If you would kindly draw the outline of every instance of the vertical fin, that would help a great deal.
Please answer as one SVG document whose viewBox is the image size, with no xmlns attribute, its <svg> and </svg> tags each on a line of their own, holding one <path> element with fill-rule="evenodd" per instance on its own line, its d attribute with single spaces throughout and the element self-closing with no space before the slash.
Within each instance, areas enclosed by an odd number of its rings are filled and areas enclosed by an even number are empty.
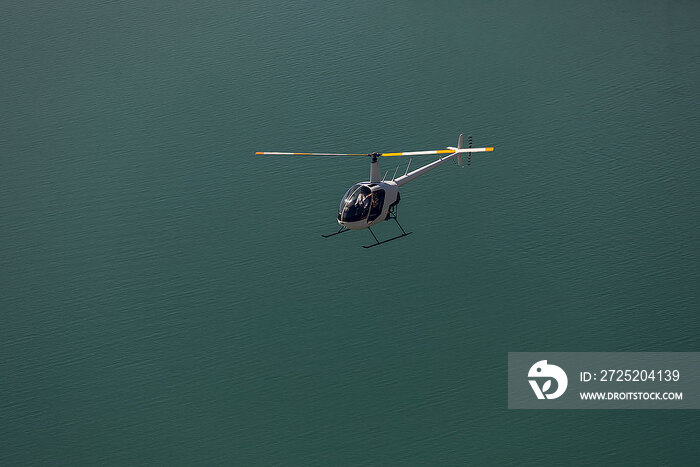
<svg viewBox="0 0 700 467">
<path fill-rule="evenodd" d="M 458 140 L 457 148 L 460 149 L 464 148 L 463 147 L 463 134 L 460 134 Z M 462 164 L 462 155 L 460 152 L 457 156 L 457 163 L 461 168 Z"/>
</svg>

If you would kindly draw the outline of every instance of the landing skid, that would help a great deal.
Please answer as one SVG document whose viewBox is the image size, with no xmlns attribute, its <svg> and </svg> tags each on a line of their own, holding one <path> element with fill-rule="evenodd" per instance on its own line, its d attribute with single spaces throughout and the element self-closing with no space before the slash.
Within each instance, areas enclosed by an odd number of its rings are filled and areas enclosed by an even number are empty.
<svg viewBox="0 0 700 467">
<path fill-rule="evenodd" d="M 347 229 L 343 227 L 338 231 L 334 233 L 331 234 L 321 235 L 323 238 L 328 238 L 348 231 L 351 229 Z"/>
<path fill-rule="evenodd" d="M 404 237 L 411 234 L 412 232 L 406 233 L 398 221 L 395 215 L 392 218 L 394 219 L 401 230 L 402 234 L 386 240 L 380 242 L 369 226 L 368 229 L 374 238 L 376 243 L 369 245 L 363 245 L 363 248 L 370 248 L 382 244 Z"/>
<path fill-rule="evenodd" d="M 406 232 L 398 221 L 395 206 L 392 206 L 386 219 L 393 219 L 401 230 L 402 234 L 396 236 L 386 240 L 380 241 L 378 239 L 370 227 L 368 229 L 376 242 L 370 245 L 363 245 L 363 248 L 371 248 L 409 235 L 413 232 Z M 330 234 L 320 235 L 324 238 L 327 238 L 344 233 L 350 230 L 342 226 L 338 231 Z"/>
</svg>

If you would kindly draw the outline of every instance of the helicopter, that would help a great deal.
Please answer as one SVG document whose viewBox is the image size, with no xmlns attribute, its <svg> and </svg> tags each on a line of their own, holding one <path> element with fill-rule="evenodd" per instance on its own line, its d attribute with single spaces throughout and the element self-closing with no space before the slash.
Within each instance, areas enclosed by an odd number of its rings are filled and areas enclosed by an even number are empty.
<svg viewBox="0 0 700 467">
<path fill-rule="evenodd" d="M 468 135 L 468 147 L 463 149 L 463 134 L 460 133 L 456 147 L 449 146 L 445 149 L 441 150 L 383 153 L 357 153 L 353 154 L 339 153 L 255 152 L 256 155 L 318 156 L 362 156 L 371 158 L 370 173 L 369 181 L 360 182 L 350 187 L 341 200 L 338 212 L 337 219 L 340 229 L 336 232 L 321 236 L 327 238 L 353 230 L 359 230 L 368 229 L 376 242 L 369 245 L 363 245 L 363 248 L 371 248 L 406 236 L 412 233 L 404 230 L 397 218 L 397 206 L 400 201 L 399 187 L 443 164 L 455 158 L 458 165 L 462 167 L 462 154 L 468 153 L 468 166 L 471 162 L 471 153 L 478 152 L 492 152 L 495 147 L 472 148 L 472 136 Z M 388 172 L 380 179 L 379 157 L 418 156 L 425 155 L 438 155 L 438 159 L 430 163 L 409 172 L 410 160 L 403 175 L 396 177 L 397 167 L 391 180 L 386 180 Z M 381 222 L 392 218 L 401 230 L 401 234 L 379 242 L 371 227 Z"/>
</svg>

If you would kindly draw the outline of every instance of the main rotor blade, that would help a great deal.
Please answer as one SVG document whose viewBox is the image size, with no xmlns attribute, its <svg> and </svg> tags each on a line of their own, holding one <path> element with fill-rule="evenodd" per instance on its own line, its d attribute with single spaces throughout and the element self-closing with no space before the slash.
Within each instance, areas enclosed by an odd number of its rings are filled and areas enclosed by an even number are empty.
<svg viewBox="0 0 700 467">
<path fill-rule="evenodd" d="M 461 153 L 466 152 L 486 152 L 495 150 L 493 147 L 487 147 L 485 148 L 474 148 L 456 149 L 458 148 L 439 150 L 424 151 L 404 152 L 386 153 L 380 154 L 385 157 L 402 156 L 434 155 L 441 154 L 452 154 L 457 152 Z"/>
<path fill-rule="evenodd" d="M 303 153 L 281 152 L 256 152 L 255 155 L 284 155 L 307 156 L 366 156 L 369 154 L 362 154 L 358 153 L 354 154 L 344 153 Z"/>
<path fill-rule="evenodd" d="M 450 154 L 456 152 L 452 150 L 446 149 L 444 150 L 418 151 L 408 152 L 383 153 L 381 155 L 385 157 L 402 156 L 410 156 L 427 155 L 446 154 Z"/>
<path fill-rule="evenodd" d="M 383 153 L 379 155 L 384 157 L 403 156 L 435 155 L 442 154 L 452 154 L 457 152 L 461 153 L 474 152 L 484 152 L 493 151 L 494 147 L 487 147 L 483 148 L 462 148 L 464 149 L 452 148 L 437 150 L 405 152 Z M 290 152 L 256 152 L 255 155 L 278 155 L 301 156 L 368 156 L 372 154 L 360 153 L 312 153 Z"/>
</svg>

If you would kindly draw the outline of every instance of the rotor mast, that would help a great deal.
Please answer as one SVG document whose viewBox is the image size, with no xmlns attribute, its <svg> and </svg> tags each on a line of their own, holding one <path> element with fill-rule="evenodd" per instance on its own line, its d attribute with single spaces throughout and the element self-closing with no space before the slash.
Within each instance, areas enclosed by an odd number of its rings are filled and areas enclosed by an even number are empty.
<svg viewBox="0 0 700 467">
<path fill-rule="evenodd" d="M 381 175 L 379 166 L 378 157 L 382 154 L 374 152 L 376 153 L 367 154 L 372 158 L 371 162 L 370 175 L 370 183 L 378 183 L 381 179 Z"/>
</svg>

